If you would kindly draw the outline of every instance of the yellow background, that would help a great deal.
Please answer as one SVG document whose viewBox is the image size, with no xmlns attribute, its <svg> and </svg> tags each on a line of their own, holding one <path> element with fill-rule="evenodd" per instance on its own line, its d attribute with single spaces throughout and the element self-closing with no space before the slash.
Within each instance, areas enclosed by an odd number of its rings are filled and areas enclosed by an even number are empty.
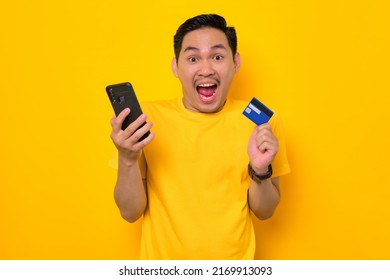
<svg viewBox="0 0 390 280">
<path fill-rule="evenodd" d="M 113 199 L 115 171 L 107 167 L 113 148 L 109 135 L 110 129 L 109 120 L 113 114 L 104 90 L 107 84 L 126 81 L 132 82 L 141 101 L 181 96 L 179 81 L 170 73 L 170 61 L 173 56 L 172 37 L 178 25 L 188 18 L 200 13 L 220 13 L 237 29 L 242 60 L 242 67 L 233 84 L 232 96 L 248 100 L 255 95 L 282 116 L 286 130 L 292 174 L 282 178 L 282 201 L 274 217 L 266 222 L 255 221 L 258 243 L 256 258 L 273 259 L 390 259 L 390 239 L 389 112 L 390 108 L 389 5 L 387 0 L 356 1 L 348 0 L 247 1 L 206 0 L 190 1 L 30 1 L 23 0 L 3 2 L 0 14 L 1 54 L 0 223 L 0 259 L 131 259 L 137 257 L 140 222 L 129 224 L 121 219 Z"/>
</svg>

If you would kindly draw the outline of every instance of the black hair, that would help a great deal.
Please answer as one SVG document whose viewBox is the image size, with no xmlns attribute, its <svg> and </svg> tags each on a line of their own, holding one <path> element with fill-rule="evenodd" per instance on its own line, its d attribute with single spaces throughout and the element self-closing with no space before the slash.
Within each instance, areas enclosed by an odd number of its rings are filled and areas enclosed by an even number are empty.
<svg viewBox="0 0 390 280">
<path fill-rule="evenodd" d="M 182 46 L 183 39 L 187 33 L 199 29 L 206 27 L 211 27 L 222 31 L 226 35 L 228 43 L 232 51 L 233 58 L 237 51 L 237 37 L 235 28 L 227 26 L 226 20 L 222 16 L 215 14 L 202 14 L 189 19 L 179 26 L 174 37 L 174 49 L 176 60 L 178 59 Z"/>
</svg>

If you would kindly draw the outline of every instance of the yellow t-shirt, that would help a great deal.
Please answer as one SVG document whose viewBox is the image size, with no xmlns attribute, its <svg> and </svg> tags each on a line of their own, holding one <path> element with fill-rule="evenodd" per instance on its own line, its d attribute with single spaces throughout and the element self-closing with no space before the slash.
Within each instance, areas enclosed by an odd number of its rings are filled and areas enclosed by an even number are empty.
<svg viewBox="0 0 390 280">
<path fill-rule="evenodd" d="M 212 114 L 205 114 L 188 111 L 184 106 L 181 99 L 153 102 L 142 104 L 142 109 L 148 116 L 148 120 L 154 123 L 153 130 L 156 134 L 155 138 L 143 151 L 147 165 L 147 170 L 140 170 L 146 175 L 148 202 L 143 218 L 140 259 L 253 259 L 255 251 L 255 236 L 247 199 L 247 193 L 250 181 L 247 171 L 248 158 L 247 149 L 248 142 L 255 125 L 241 114 L 248 102 L 228 100 L 220 112 Z M 274 115 L 270 121 L 273 131 L 279 142 L 279 151 L 272 164 L 275 177 L 290 172 L 286 156 L 285 141 L 278 116 Z"/>
</svg>

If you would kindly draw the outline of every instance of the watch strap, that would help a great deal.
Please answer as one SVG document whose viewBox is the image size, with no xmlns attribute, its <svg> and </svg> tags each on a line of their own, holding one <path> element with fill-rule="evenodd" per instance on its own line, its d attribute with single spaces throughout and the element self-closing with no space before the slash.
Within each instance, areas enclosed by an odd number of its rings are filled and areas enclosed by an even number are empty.
<svg viewBox="0 0 390 280">
<path fill-rule="evenodd" d="M 272 170 L 272 166 L 270 163 L 268 166 L 268 171 L 264 174 L 256 174 L 256 173 L 251 166 L 249 162 L 248 167 L 248 173 L 251 179 L 258 183 L 267 179 L 271 178 L 273 172 Z"/>
</svg>

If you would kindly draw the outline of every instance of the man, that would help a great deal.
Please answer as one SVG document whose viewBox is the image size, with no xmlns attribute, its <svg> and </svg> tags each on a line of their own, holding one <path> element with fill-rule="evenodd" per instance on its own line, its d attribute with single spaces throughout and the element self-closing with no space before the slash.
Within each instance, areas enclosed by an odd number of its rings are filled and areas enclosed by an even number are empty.
<svg viewBox="0 0 390 280">
<path fill-rule="evenodd" d="M 289 172 L 289 166 L 286 157 L 284 140 L 277 115 L 273 116 L 269 123 L 256 127 L 241 114 L 247 103 L 227 99 L 232 79 L 240 67 L 240 56 L 237 50 L 237 41 L 235 29 L 227 26 L 224 17 L 211 14 L 198 16 L 188 20 L 179 27 L 174 38 L 175 57 L 172 61 L 172 71 L 182 84 L 183 99 L 154 102 L 142 104 L 143 110 L 152 120 L 137 131 L 135 130 L 148 119 L 145 114 L 141 116 L 125 130 L 121 130 L 121 124 L 131 110 L 125 110 L 111 120 L 112 130 L 111 137 L 118 150 L 118 174 L 115 190 L 115 199 L 123 218 L 131 223 L 142 217 L 141 259 L 254 259 L 255 239 L 250 210 L 260 219 L 266 219 L 272 216 L 280 198 L 278 177 Z M 142 141 L 137 141 L 153 126 L 151 134 Z"/>
</svg>

